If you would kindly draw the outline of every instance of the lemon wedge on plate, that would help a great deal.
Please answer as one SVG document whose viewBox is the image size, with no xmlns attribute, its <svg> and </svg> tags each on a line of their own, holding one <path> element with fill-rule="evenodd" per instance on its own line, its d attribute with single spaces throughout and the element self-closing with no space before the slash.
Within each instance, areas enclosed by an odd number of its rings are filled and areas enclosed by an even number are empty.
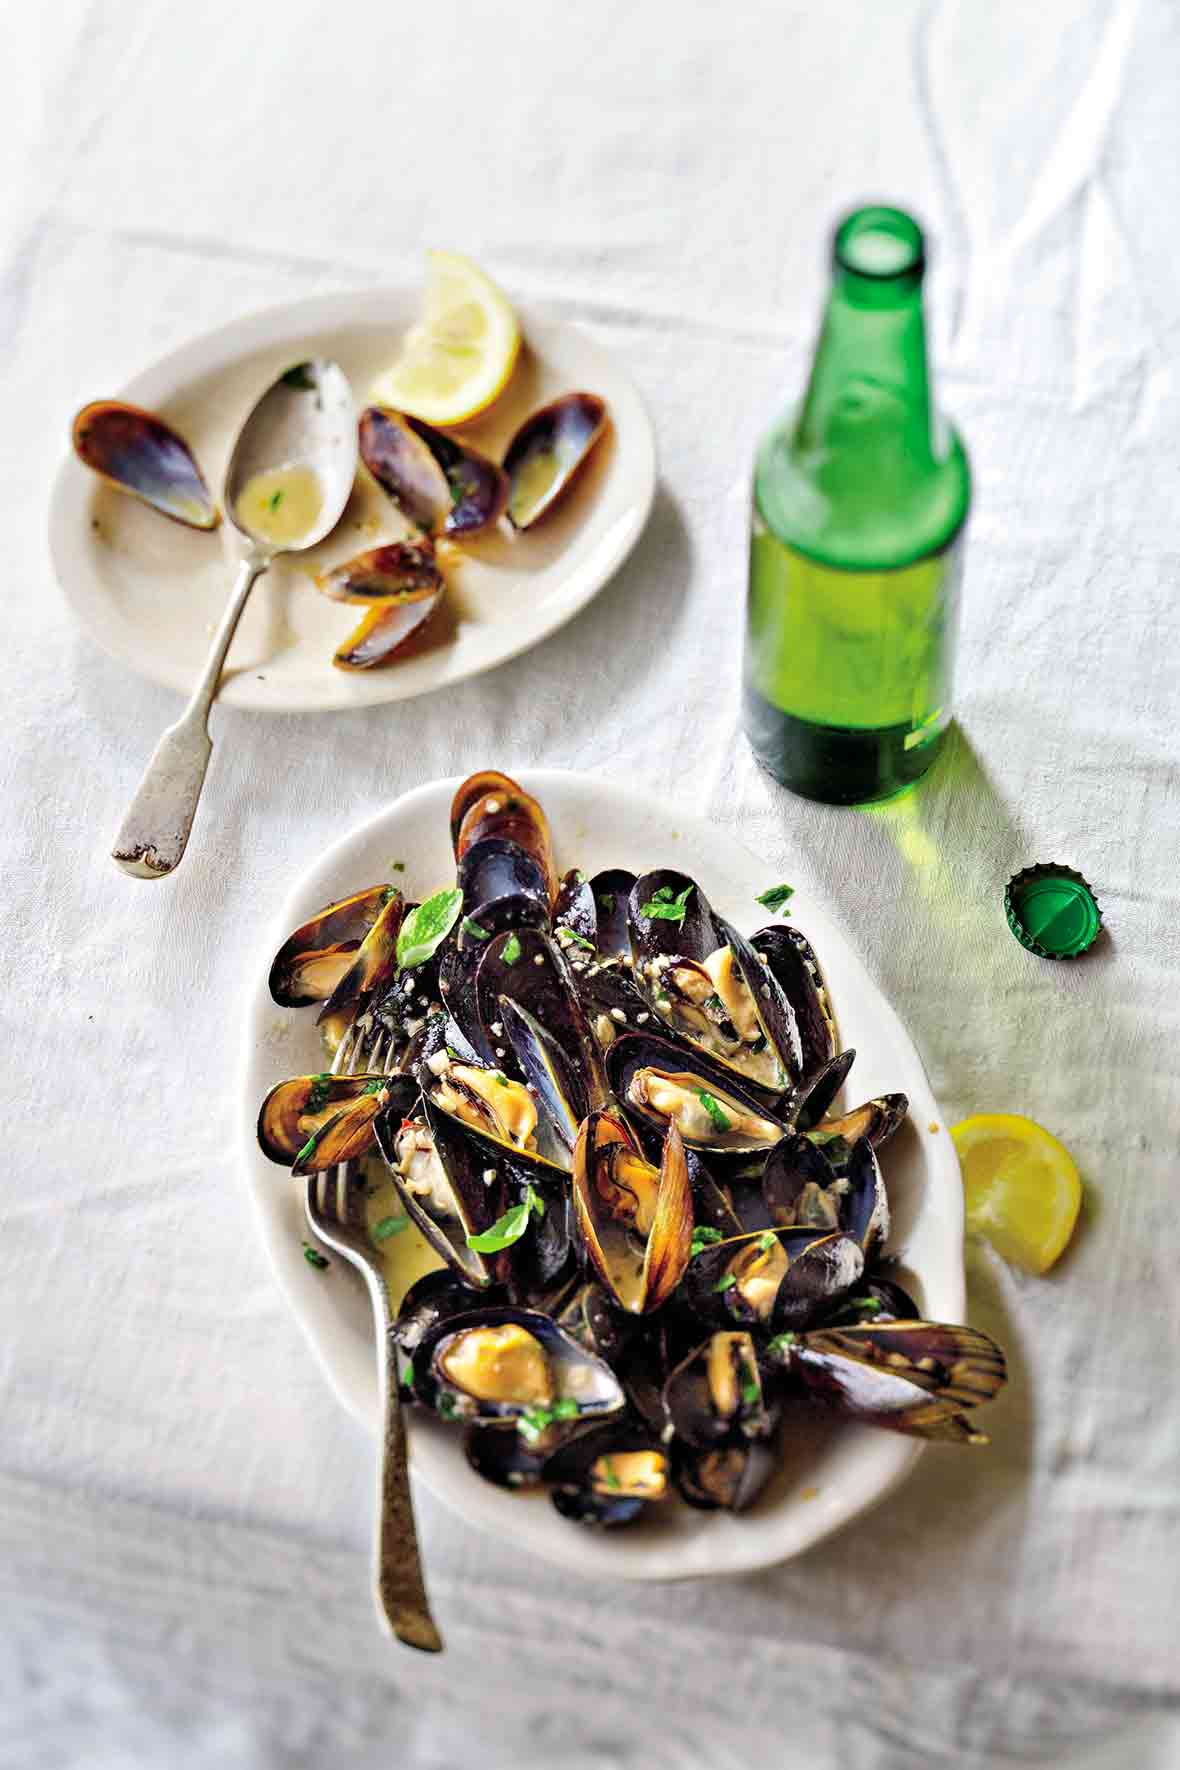
<svg viewBox="0 0 1180 1770">
<path fill-rule="evenodd" d="M 1008 1262 L 1038 1275 L 1047 1271 L 1062 1253 L 1074 1230 L 1083 1192 L 1078 1169 L 1065 1147 L 1039 1124 L 1019 1115 L 984 1114 L 968 1118 L 951 1129 L 963 1176 L 968 1228 L 985 1237 Z"/>
<path fill-rule="evenodd" d="M 491 404 L 510 379 L 520 347 L 520 331 L 513 309 L 501 291 L 479 267 L 459 254 L 435 250 L 428 253 L 428 273 L 423 319 L 408 332 L 399 357 L 373 384 L 371 399 L 437 425 L 454 425 L 471 418 Z"/>
</svg>

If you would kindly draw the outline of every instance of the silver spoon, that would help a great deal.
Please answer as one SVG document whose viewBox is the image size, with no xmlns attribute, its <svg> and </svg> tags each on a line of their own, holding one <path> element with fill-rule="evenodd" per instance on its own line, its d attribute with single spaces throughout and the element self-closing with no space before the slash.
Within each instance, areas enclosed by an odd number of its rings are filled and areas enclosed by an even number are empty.
<svg viewBox="0 0 1180 1770">
<path fill-rule="evenodd" d="M 161 878 L 174 870 L 185 852 L 212 749 L 207 723 L 227 653 L 254 583 L 280 553 L 303 551 L 325 538 L 338 522 L 353 488 L 358 452 L 355 406 L 347 378 L 333 361 L 317 358 L 290 367 L 258 401 L 241 427 L 226 474 L 223 502 L 227 514 L 247 544 L 233 592 L 211 647 L 205 669 L 181 718 L 162 735 L 114 841 L 112 855 L 121 868 L 139 878 Z M 300 467 L 311 471 L 317 484 L 320 504 L 304 530 L 280 541 L 267 534 L 256 517 L 252 527 L 241 498 L 257 476 Z"/>
</svg>

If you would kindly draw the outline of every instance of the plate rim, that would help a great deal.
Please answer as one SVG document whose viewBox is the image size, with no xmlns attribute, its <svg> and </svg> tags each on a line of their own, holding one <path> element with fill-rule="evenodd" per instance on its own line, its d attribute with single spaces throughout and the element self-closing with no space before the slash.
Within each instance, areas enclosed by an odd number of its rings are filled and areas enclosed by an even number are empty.
<svg viewBox="0 0 1180 1770">
<path fill-rule="evenodd" d="M 409 805 L 436 796 L 448 803 L 464 774 L 434 778 L 407 789 L 349 829 L 302 871 L 266 928 L 266 940 L 247 990 L 238 1058 L 239 1173 L 273 1279 L 334 1395 L 353 1419 L 374 1435 L 377 1423 L 348 1388 L 288 1276 L 288 1266 L 263 1204 L 262 1163 L 255 1136 L 258 1102 L 251 1087 L 251 1072 L 258 1058 L 259 1029 L 277 1013 L 266 982 L 273 953 L 305 912 L 302 902 L 317 874 L 330 871 L 344 850 L 364 844 Z M 909 1476 L 926 1447 L 922 1441 L 854 1425 L 845 1431 L 863 1435 L 866 1446 L 889 1446 L 889 1465 L 874 1486 L 816 1508 L 812 1527 L 791 1544 L 776 1543 L 767 1524 L 774 1511 L 740 1517 L 743 1536 L 721 1570 L 674 1566 L 675 1542 L 633 1557 L 594 1554 L 604 1541 L 597 1533 L 569 1530 L 569 1540 L 544 1541 L 529 1527 L 530 1508 L 512 1496 L 520 1511 L 520 1528 L 502 1533 L 505 1539 L 580 1577 L 659 1583 L 755 1572 L 791 1561 L 876 1507 Z M 839 916 L 817 901 L 808 905 L 808 922 L 823 924 L 819 948 L 835 935 L 860 987 L 865 989 L 924 1084 L 939 1128 L 932 1140 L 931 1181 L 954 1248 L 953 1270 L 940 1275 L 956 1293 L 958 1320 L 965 1317 L 964 1207 L 957 1157 L 920 1053 L 895 1008 L 872 977 Z M 542 804 L 551 783 L 613 795 L 677 832 L 689 853 L 696 853 L 701 836 L 716 841 L 717 829 L 695 813 L 670 812 L 657 798 L 606 775 L 559 768 L 525 766 L 510 771 Z M 421 1448 L 431 1431 L 412 1410 L 407 1416 L 410 1470 L 438 1502 L 475 1530 L 487 1528 L 454 1491 L 435 1481 Z M 760 865 L 737 832 L 727 832 L 730 847 Z M 449 1444 L 447 1453 L 463 1463 L 456 1446 Z"/>
<path fill-rule="evenodd" d="M 574 334 L 607 359 L 635 406 L 637 422 L 628 429 L 628 447 L 637 451 L 631 521 L 617 528 L 613 542 L 571 595 L 567 579 L 552 596 L 551 619 L 519 642 L 506 637 L 505 649 L 441 681 L 397 689 L 396 669 L 359 677 L 394 689 L 389 693 L 367 693 L 343 673 L 338 691 L 312 703 L 286 694 L 255 696 L 251 682 L 244 679 L 241 697 L 227 694 L 221 702 L 237 711 L 275 714 L 344 712 L 398 704 L 454 688 L 510 662 L 554 635 L 578 615 L 606 588 L 637 546 L 650 519 L 658 483 L 658 461 L 653 418 L 628 364 L 579 321 L 567 318 L 549 303 L 518 300 L 513 303 L 527 343 L 530 325 Z M 188 384 L 268 344 L 282 341 L 285 332 L 309 331 L 368 324 L 357 306 L 405 300 L 417 286 L 386 283 L 325 292 L 252 308 L 236 318 L 194 334 L 143 366 L 114 392 L 101 396 L 150 406 L 167 400 Z M 69 561 L 78 501 L 85 496 L 91 479 L 67 446 L 58 462 L 45 511 L 49 559 L 61 596 L 84 634 L 109 658 L 136 677 L 182 696 L 186 692 L 144 656 L 127 654 L 95 612 L 98 598 L 76 582 Z M 226 600 L 232 584 L 227 570 Z"/>
</svg>

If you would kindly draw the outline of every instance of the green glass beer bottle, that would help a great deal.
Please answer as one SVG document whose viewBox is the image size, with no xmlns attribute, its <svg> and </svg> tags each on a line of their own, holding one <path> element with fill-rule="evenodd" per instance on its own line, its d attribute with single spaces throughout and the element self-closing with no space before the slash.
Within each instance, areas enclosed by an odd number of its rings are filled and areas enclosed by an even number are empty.
<svg viewBox="0 0 1180 1770">
<path fill-rule="evenodd" d="M 834 233 L 832 286 L 805 395 L 799 407 L 771 429 L 758 450 L 754 476 L 745 662 L 745 727 L 758 760 L 791 791 L 831 803 L 862 803 L 890 796 L 915 782 L 931 764 L 947 724 L 963 538 L 970 498 L 970 471 L 962 442 L 934 409 L 930 392 L 922 301 L 924 238 L 915 220 L 895 208 L 875 207 L 854 211 Z"/>
</svg>

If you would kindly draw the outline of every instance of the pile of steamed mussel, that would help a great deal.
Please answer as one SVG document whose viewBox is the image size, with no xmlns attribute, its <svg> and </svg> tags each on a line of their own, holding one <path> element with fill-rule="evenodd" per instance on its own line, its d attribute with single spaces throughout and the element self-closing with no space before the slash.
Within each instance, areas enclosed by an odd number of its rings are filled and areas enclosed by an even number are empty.
<svg viewBox="0 0 1180 1770">
<path fill-rule="evenodd" d="M 555 874 L 547 821 L 539 804 L 504 774 L 481 772 L 462 784 L 451 808 L 457 883 L 419 907 L 380 885 L 329 906 L 293 933 L 274 960 L 270 988 L 280 1004 L 317 1003 L 330 1049 L 345 1035 L 374 1040 L 384 1056 L 375 1073 L 303 1076 L 278 1084 L 262 1105 L 258 1131 L 265 1153 L 302 1175 L 375 1153 L 442 1264 L 407 1291 L 396 1326 L 406 1396 L 463 1428 L 469 1462 L 485 1478 L 508 1487 L 546 1486 L 559 1512 L 586 1523 L 622 1524 L 677 1492 L 694 1507 L 744 1509 L 776 1468 L 776 1443 L 801 1397 L 848 1418 L 931 1440 L 984 1443 L 969 1414 L 1005 1381 L 1001 1349 L 972 1328 L 926 1322 L 883 1260 L 890 1209 L 877 1155 L 908 1112 L 900 1093 L 831 1114 L 855 1053 L 842 1050 L 817 957 L 801 931 L 778 922 L 747 938 L 716 914 L 693 879 L 674 870 Z"/>
</svg>

